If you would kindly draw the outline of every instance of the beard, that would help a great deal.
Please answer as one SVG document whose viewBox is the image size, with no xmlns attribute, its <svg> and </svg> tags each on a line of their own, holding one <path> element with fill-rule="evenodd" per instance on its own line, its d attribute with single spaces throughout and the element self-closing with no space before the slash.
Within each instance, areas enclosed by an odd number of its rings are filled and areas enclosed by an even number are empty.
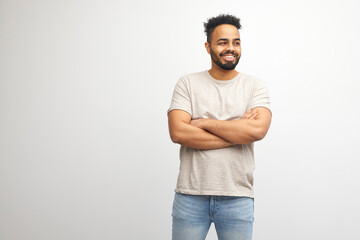
<svg viewBox="0 0 360 240">
<path fill-rule="evenodd" d="M 237 65 L 240 59 L 241 55 L 241 54 L 239 55 L 234 52 L 229 51 L 222 53 L 218 56 L 216 55 L 214 51 L 210 48 L 210 53 L 212 61 L 219 67 L 224 70 L 233 70 Z M 228 62 L 228 60 L 225 64 L 221 62 L 221 61 L 220 57 L 225 54 L 229 54 L 229 53 L 234 55 L 235 57 L 235 61 L 233 62 Z"/>
</svg>

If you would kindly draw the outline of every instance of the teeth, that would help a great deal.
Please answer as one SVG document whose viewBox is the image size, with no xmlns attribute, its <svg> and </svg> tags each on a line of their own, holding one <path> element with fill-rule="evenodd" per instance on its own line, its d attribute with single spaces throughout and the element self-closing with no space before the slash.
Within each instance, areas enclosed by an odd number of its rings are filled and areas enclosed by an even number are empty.
<svg viewBox="0 0 360 240">
<path fill-rule="evenodd" d="M 231 60 L 234 59 L 234 56 L 230 55 L 225 55 L 224 58 L 227 59 Z"/>
</svg>

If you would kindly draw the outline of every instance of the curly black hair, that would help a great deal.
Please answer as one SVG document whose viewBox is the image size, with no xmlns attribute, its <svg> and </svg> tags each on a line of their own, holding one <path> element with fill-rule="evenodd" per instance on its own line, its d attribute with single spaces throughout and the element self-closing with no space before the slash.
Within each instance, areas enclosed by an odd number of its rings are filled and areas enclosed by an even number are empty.
<svg viewBox="0 0 360 240">
<path fill-rule="evenodd" d="M 207 22 L 204 22 L 204 31 L 207 37 L 207 42 L 211 43 L 210 42 L 211 40 L 211 36 L 214 30 L 218 25 L 225 24 L 230 24 L 234 26 L 238 29 L 240 29 L 241 28 L 240 19 L 232 15 L 226 14 L 221 14 L 216 17 L 209 18 Z"/>
</svg>

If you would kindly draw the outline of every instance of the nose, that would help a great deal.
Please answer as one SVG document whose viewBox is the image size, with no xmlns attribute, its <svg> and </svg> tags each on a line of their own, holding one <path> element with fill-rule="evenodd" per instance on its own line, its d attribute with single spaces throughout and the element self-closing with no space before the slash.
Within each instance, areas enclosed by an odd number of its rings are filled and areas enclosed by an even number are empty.
<svg viewBox="0 0 360 240">
<path fill-rule="evenodd" d="M 232 43 L 230 43 L 227 45 L 227 49 L 225 50 L 230 51 L 232 51 L 230 52 L 234 51 L 234 47 Z"/>
</svg>

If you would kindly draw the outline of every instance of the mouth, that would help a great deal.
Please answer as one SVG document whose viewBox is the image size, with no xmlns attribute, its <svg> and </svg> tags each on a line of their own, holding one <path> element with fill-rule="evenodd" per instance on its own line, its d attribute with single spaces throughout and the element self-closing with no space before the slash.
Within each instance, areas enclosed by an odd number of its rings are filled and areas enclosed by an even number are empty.
<svg viewBox="0 0 360 240">
<path fill-rule="evenodd" d="M 222 56 L 220 57 L 226 61 L 234 61 L 236 57 L 235 56 L 234 54 L 223 54 L 219 55 Z"/>
</svg>

